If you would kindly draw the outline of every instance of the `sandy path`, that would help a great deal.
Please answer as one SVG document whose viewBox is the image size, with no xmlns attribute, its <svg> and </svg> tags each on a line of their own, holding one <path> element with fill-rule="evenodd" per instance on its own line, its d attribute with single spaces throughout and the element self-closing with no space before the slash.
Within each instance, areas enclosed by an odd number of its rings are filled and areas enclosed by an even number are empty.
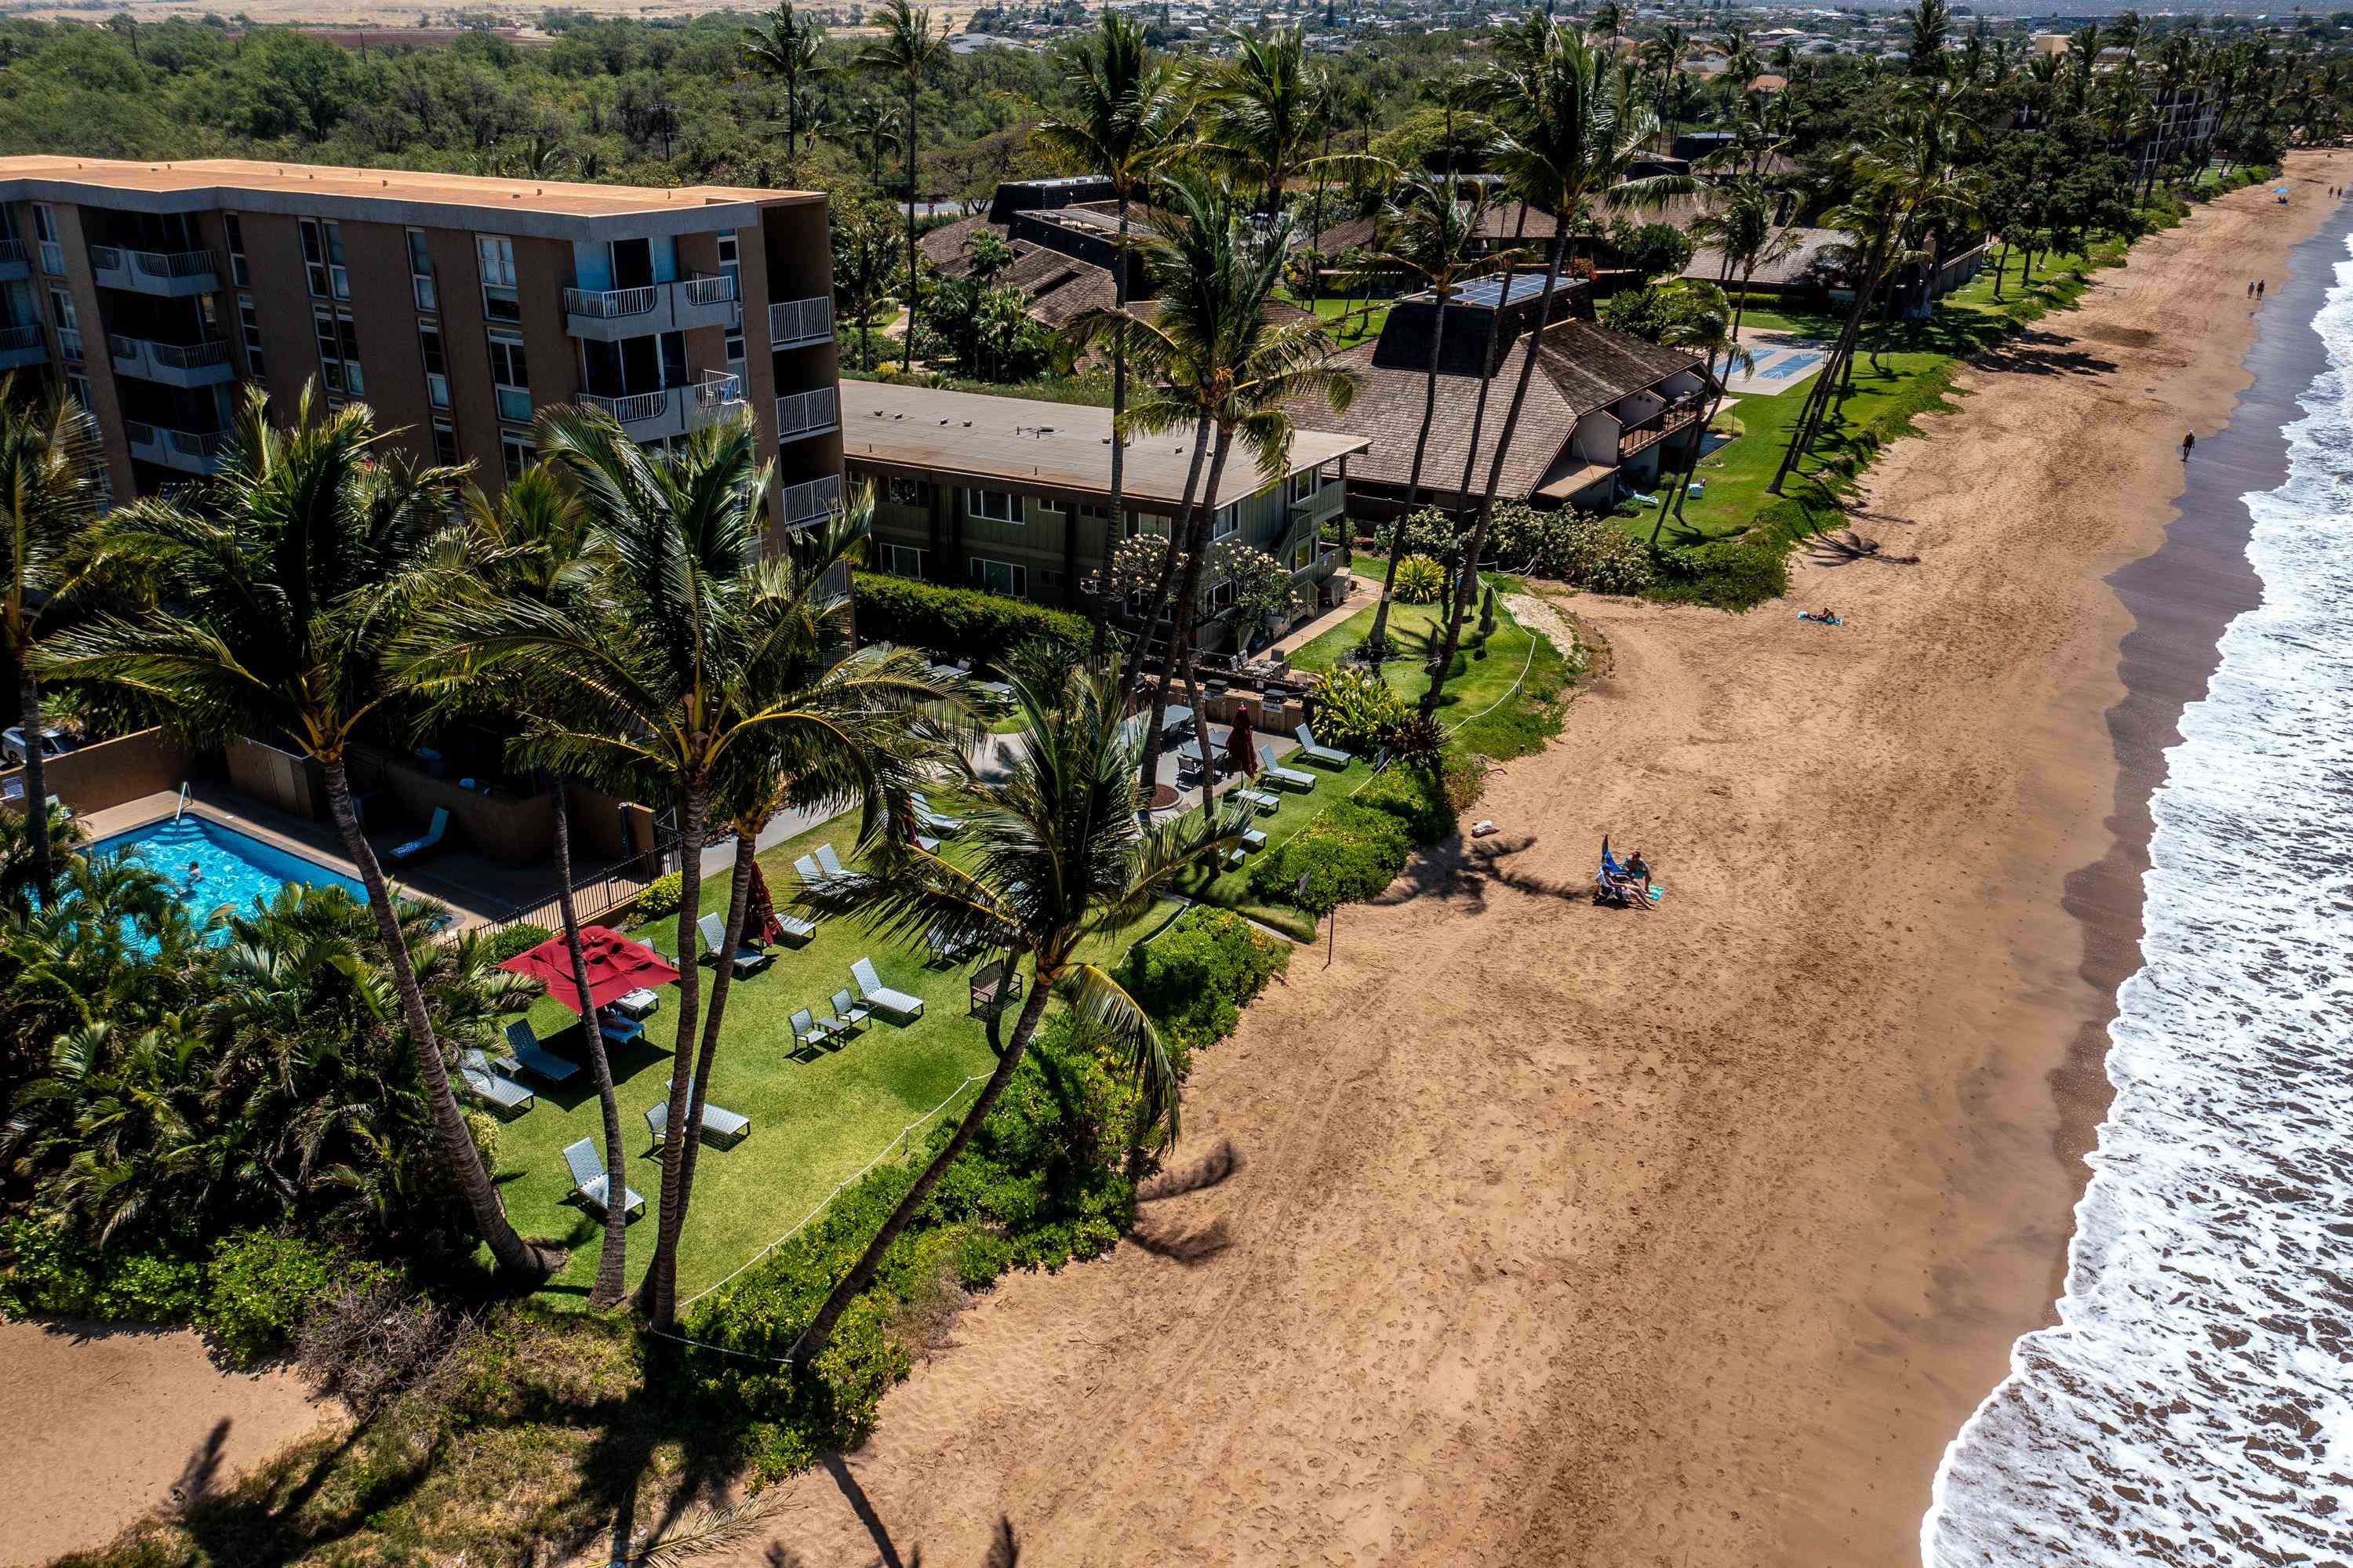
<svg viewBox="0 0 2353 1568">
<path fill-rule="evenodd" d="M 0 1323 L 0 1428 L 12 1436 L 0 1448 L 0 1564 L 35 1564 L 71 1551 L 101 1546 L 152 1509 L 168 1502 L 173 1487 L 191 1487 L 207 1477 L 215 1487 L 318 1429 L 323 1414 L 291 1372 L 236 1374 L 215 1368 L 194 1332 L 118 1329 L 111 1325 Z"/>
<path fill-rule="evenodd" d="M 2242 192 L 2145 245 L 2051 330 L 1970 375 L 1965 410 L 1889 454 L 1859 527 L 1925 563 L 1802 568 L 1795 598 L 1836 604 L 1849 626 L 1578 600 L 1613 643 L 1614 673 L 1573 706 L 1562 743 L 1499 776 L 1481 809 L 1504 833 L 1419 864 L 1382 906 L 1345 914 L 1331 970 L 1313 950 L 1198 1068 L 1187 1102 L 1190 1156 L 1229 1139 L 1247 1162 L 1230 1180 L 1147 1208 L 1144 1238 L 1100 1264 L 1007 1282 L 965 1318 L 953 1346 L 892 1395 L 847 1489 L 820 1471 L 797 1483 L 776 1539 L 808 1563 L 976 1562 L 1001 1509 L 1038 1563 L 1893 1564 L 1910 1562 L 1941 1447 L 2003 1370 L 2012 1338 L 2047 1317 L 2080 1169 L 2057 1154 L 2065 1112 L 2047 1078 L 2104 998 L 2076 975 L 2084 938 L 2059 906 L 2063 877 L 2104 853 L 2113 769 L 2103 724 L 2126 619 L 2100 578 L 2156 545 L 2178 482 L 2179 432 L 2226 418 L 2251 330 L 2240 291 L 2320 222 L 2318 188 L 2353 171 L 2350 156 L 2297 160 L 2298 207 Z M 1670 895 L 1655 916 L 1593 909 L 1583 894 L 1603 829 L 1649 850 Z"/>
</svg>

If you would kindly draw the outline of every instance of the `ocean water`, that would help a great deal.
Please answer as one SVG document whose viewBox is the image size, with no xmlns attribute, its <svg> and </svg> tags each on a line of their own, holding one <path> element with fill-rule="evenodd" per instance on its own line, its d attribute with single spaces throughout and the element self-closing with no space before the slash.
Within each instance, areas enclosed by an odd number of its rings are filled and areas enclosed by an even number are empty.
<svg viewBox="0 0 2353 1568">
<path fill-rule="evenodd" d="M 2344 263 L 2314 323 L 2331 363 L 2300 398 L 2305 417 L 2289 427 L 2289 477 L 2277 490 L 2245 496 L 2263 603 L 2232 622 L 2207 698 L 2187 710 L 2158 794 L 2145 897 L 2144 968 L 2121 988 L 2106 1067 L 2116 1091 L 2076 1219 L 2058 1325 L 2019 1340 L 2010 1371 L 1947 1448 L 1923 1530 L 1923 1558 L 1934 1568 L 2004 1564 L 2353 1564 L 2353 262 Z"/>
<path fill-rule="evenodd" d="M 189 813 L 175 821 L 168 819 L 100 841 L 91 848 L 93 853 L 131 854 L 172 881 L 191 917 L 201 923 L 213 910 L 226 904 L 248 911 L 256 900 L 273 897 L 283 885 L 293 883 L 340 887 L 362 903 L 367 902 L 364 886 L 355 879 L 208 820 Z"/>
</svg>

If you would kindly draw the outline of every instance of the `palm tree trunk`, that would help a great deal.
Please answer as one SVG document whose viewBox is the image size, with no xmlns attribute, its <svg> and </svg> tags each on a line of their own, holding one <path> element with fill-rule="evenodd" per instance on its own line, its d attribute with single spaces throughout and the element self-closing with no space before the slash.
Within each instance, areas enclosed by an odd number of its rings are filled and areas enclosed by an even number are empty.
<svg viewBox="0 0 2353 1568">
<path fill-rule="evenodd" d="M 918 296 L 916 248 L 917 132 L 917 83 L 912 76 L 909 81 L 906 154 L 908 191 L 905 226 L 908 315 L 902 369 L 911 374 Z"/>
<path fill-rule="evenodd" d="M 917 1179 L 866 1246 L 858 1260 L 830 1293 L 793 1348 L 790 1358 L 797 1368 L 807 1368 L 822 1352 L 842 1313 L 871 1282 L 882 1256 L 905 1228 L 948 1168 L 969 1143 L 1003 1093 L 1022 1059 L 1045 1008 L 1050 988 L 1045 978 L 1033 975 L 1029 991 L 1008 1044 L 983 1089 L 946 1144 Z"/>
<path fill-rule="evenodd" d="M 1529 343 L 1487 475 L 1477 520 L 1462 567 L 1464 586 L 1446 619 L 1448 628 L 1420 704 L 1420 714 L 1426 718 L 1434 715 L 1459 648 L 1462 623 L 1469 602 L 1476 598 L 1475 576 L 1488 534 L 1503 466 L 1524 409 L 1543 334 L 1550 327 L 1567 237 L 1557 234 L 1549 253 L 1546 287 L 1535 328 Z M 1563 201 L 1562 210 L 1575 210 L 1572 203 Z"/>
<path fill-rule="evenodd" d="M 1175 565 L 1184 538 L 1189 531 L 1196 490 L 1209 445 L 1210 421 L 1205 417 L 1197 422 L 1187 478 L 1179 509 L 1171 518 L 1158 577 L 1125 673 L 1125 700 L 1131 704 L 1142 691 L 1144 664 L 1150 649 L 1160 616 L 1166 611 L 1175 575 Z"/>
<path fill-rule="evenodd" d="M 675 1251 L 684 1215 L 681 1128 L 685 1128 L 701 999 L 700 972 L 696 959 L 705 815 L 708 809 L 707 785 L 694 778 L 681 789 L 678 834 L 681 886 L 675 934 L 680 1000 L 666 1115 L 670 1133 L 663 1141 L 655 1252 L 637 1292 L 637 1303 L 655 1329 L 670 1328 L 675 1317 Z M 620 1186 L 619 1173 L 614 1171 L 612 1185 Z"/>
<path fill-rule="evenodd" d="M 1126 408 L 1126 368 L 1124 331 L 1113 343 L 1113 418 L 1106 534 L 1103 555 L 1106 565 L 1124 535 L 1124 438 L 1121 426 Z M 1130 194 L 1124 180 L 1118 189 L 1118 249 L 1113 270 L 1116 312 L 1124 317 L 1127 312 L 1130 223 Z M 1101 660 L 1109 637 L 1111 607 L 1107 596 L 1094 619 L 1092 652 L 1094 659 Z M 1075 514 L 1066 517 L 1066 526 L 1074 536 L 1077 525 Z"/>
<path fill-rule="evenodd" d="M 574 889 L 566 780 L 558 776 L 554 788 L 554 846 L 559 886 L 558 904 L 575 988 L 583 1005 L 583 1028 L 604 1124 L 607 1170 L 617 1172 L 624 1168 L 626 1158 L 613 1079 L 601 1029 L 601 1010 L 588 1007 L 589 985 Z M 597 1274 L 588 1300 L 596 1308 L 617 1306 L 626 1294 L 627 1214 L 624 1204 L 607 1204 Z"/>
<path fill-rule="evenodd" d="M 360 873 L 395 987 L 452 1184 L 471 1210 L 478 1234 L 491 1252 L 499 1275 L 517 1283 L 539 1284 L 549 1274 L 551 1260 L 514 1232 L 467 1126 L 449 1081 L 442 1048 L 432 1025 L 417 975 L 393 906 L 391 889 L 358 821 L 344 762 L 339 755 L 321 758 L 333 814 L 348 853 Z"/>
<path fill-rule="evenodd" d="M 670 1123 L 664 1142 L 681 1142 L 681 1213 L 689 1206 L 701 1144 L 701 1127 L 734 968 L 730 956 L 741 947 L 747 913 L 757 837 L 738 826 L 734 838 L 735 861 L 731 880 L 730 901 L 724 922 L 723 961 L 717 963 L 684 1123 Z"/>
<path fill-rule="evenodd" d="M 16 667 L 20 725 L 26 739 L 23 779 L 26 790 L 25 810 L 30 837 L 33 885 L 38 904 L 46 906 L 53 893 L 54 871 L 47 790 L 46 787 L 46 762 L 41 743 L 42 734 L 38 682 L 20 658 L 13 661 Z"/>
<path fill-rule="evenodd" d="M 1843 366 L 1859 334 L 1862 319 L 1881 281 L 1881 270 L 1875 258 L 1866 271 L 1854 303 L 1830 357 L 1810 392 L 1767 492 L 1777 495 L 1783 493 L 1782 485 L 1798 462 L 1810 448 L 1813 428 L 1818 425 L 1834 392 Z"/>
<path fill-rule="evenodd" d="M 1170 654 L 1155 686 L 1138 785 L 1146 801 L 1155 783 L 1168 697 L 1180 658 L 1189 644 L 1197 624 L 1198 577 L 1217 514 L 1216 496 L 1232 441 L 1232 430 L 1219 426 L 1204 494 L 1197 498 L 1186 528 L 1185 559 L 1171 610 Z"/>
<path fill-rule="evenodd" d="M 1411 461 L 1405 511 L 1394 523 L 1381 595 L 1376 609 L 1376 618 L 1366 644 L 1377 661 L 1383 656 L 1394 584 L 1404 551 L 1405 520 L 1411 515 L 1417 502 L 1430 430 L 1433 424 L 1446 318 L 1446 290 L 1440 289 L 1437 316 L 1426 372 L 1425 406 Z"/>
<path fill-rule="evenodd" d="M 1183 652 L 1180 680 L 1195 715 L 1195 734 L 1202 766 L 1201 803 L 1205 810 L 1210 805 L 1215 789 L 1215 765 L 1208 736 L 1208 726 L 1195 673 L 1196 643 L 1188 639 Z M 1242 641 L 1237 627 L 1237 646 Z"/>
</svg>

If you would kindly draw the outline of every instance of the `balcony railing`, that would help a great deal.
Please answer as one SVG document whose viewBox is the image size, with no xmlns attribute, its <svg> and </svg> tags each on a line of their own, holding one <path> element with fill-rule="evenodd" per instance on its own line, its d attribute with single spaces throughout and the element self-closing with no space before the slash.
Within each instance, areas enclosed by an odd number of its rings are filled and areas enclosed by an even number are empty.
<svg viewBox="0 0 2353 1568">
<path fill-rule="evenodd" d="M 0 270 L 20 274 L 29 268 L 29 254 L 24 243 L 12 238 L 0 238 Z"/>
<path fill-rule="evenodd" d="M 815 521 L 842 504 L 843 481 L 839 475 L 832 475 L 786 487 L 783 493 L 783 514 L 786 525 L 795 526 Z"/>
<path fill-rule="evenodd" d="M 46 347 L 42 328 L 37 323 L 0 329 L 0 365 L 13 366 L 46 357 Z"/>
<path fill-rule="evenodd" d="M 209 277 L 215 270 L 214 256 L 207 250 L 165 252 L 93 245 L 90 250 L 93 270 L 103 272 L 127 272 L 135 278 L 164 282 L 187 281 Z"/>
<path fill-rule="evenodd" d="M 833 335 L 832 301 L 829 296 L 818 296 L 800 300 L 772 302 L 769 311 L 772 347 L 780 348 L 829 341 Z"/>
<path fill-rule="evenodd" d="M 134 456 L 188 471 L 209 473 L 217 470 L 232 439 L 225 432 L 200 433 L 164 429 L 136 421 L 124 421 L 124 431 Z"/>
<path fill-rule="evenodd" d="M 682 299 L 685 303 L 694 306 L 706 306 L 731 303 L 737 299 L 737 280 L 733 274 L 693 276 L 680 285 Z"/>
<path fill-rule="evenodd" d="M 712 422 L 744 406 L 744 391 L 742 376 L 732 373 L 709 372 L 690 388 L 689 425 L 697 427 Z"/>
<path fill-rule="evenodd" d="M 107 342 L 116 373 L 185 386 L 207 386 L 232 379 L 228 344 L 221 339 L 189 344 L 168 344 L 111 334 Z"/>
<path fill-rule="evenodd" d="M 1691 424 L 1699 417 L 1696 407 L 1664 409 L 1631 429 L 1621 432 L 1619 443 L 1619 461 L 1622 463 L 1634 455 Z"/>
<path fill-rule="evenodd" d="M 565 313 L 597 320 L 622 320 L 651 313 L 662 301 L 662 289 L 658 284 L 627 289 L 595 291 L 568 288 L 563 292 Z"/>
<path fill-rule="evenodd" d="M 780 442 L 822 433 L 838 426 L 838 391 L 829 387 L 779 397 L 776 405 L 778 439 Z"/>
<path fill-rule="evenodd" d="M 617 422 L 625 426 L 642 423 L 658 418 L 670 410 L 671 389 L 664 388 L 638 394 L 617 396 L 582 394 L 581 402 L 606 411 Z"/>
</svg>

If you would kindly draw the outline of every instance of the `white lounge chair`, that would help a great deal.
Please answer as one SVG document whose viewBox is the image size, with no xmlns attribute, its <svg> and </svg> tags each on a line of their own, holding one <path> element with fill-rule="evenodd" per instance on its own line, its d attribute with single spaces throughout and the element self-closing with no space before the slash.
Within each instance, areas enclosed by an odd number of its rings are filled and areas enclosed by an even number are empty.
<svg viewBox="0 0 2353 1568">
<path fill-rule="evenodd" d="M 1353 755 L 1345 751 L 1320 745 L 1315 742 L 1311 726 L 1303 723 L 1295 727 L 1294 735 L 1300 744 L 1300 753 L 1310 761 L 1337 768 L 1345 768 L 1354 761 Z"/>
<path fill-rule="evenodd" d="M 551 1084 L 562 1084 L 579 1072 L 578 1065 L 549 1051 L 540 1043 L 528 1021 L 519 1020 L 508 1026 L 506 1033 L 512 1059 L 521 1070 L 529 1072 Z"/>
<path fill-rule="evenodd" d="M 733 973 L 739 978 L 758 972 L 773 962 L 773 956 L 757 947 L 739 946 L 733 952 Z M 717 956 L 725 946 L 723 923 L 716 912 L 701 916 L 697 927 L 712 963 L 717 963 Z"/>
<path fill-rule="evenodd" d="M 702 1133 L 706 1141 L 723 1146 L 732 1146 L 749 1134 L 751 1124 L 747 1118 L 706 1102 L 702 1112 Z M 644 1113 L 654 1144 L 659 1146 L 665 1140 L 668 1106 L 665 1101 L 658 1103 Z"/>
<path fill-rule="evenodd" d="M 1268 842 L 1267 834 L 1261 830 L 1250 829 L 1243 832 L 1240 836 L 1242 850 L 1249 853 L 1255 853 L 1265 848 Z"/>
<path fill-rule="evenodd" d="M 446 807 L 436 807 L 427 832 L 419 837 L 406 842 L 390 850 L 386 858 L 393 863 L 402 863 L 418 857 L 437 847 L 443 842 L 450 814 Z"/>
<path fill-rule="evenodd" d="M 1232 798 L 1250 807 L 1261 815 L 1271 814 L 1280 808 L 1281 797 L 1273 793 L 1250 789 L 1241 789 L 1234 791 Z"/>
<path fill-rule="evenodd" d="M 882 985 L 869 958 L 861 958 L 850 966 L 853 980 L 861 999 L 872 1010 L 894 1015 L 903 1023 L 922 1016 L 924 1003 L 921 998 Z"/>
<path fill-rule="evenodd" d="M 942 838 L 954 837 L 964 825 L 963 820 L 944 815 L 935 810 L 923 793 L 914 792 L 910 797 L 919 826 Z"/>
<path fill-rule="evenodd" d="M 535 1105 L 535 1095 L 525 1086 L 500 1075 L 480 1050 L 469 1050 L 461 1055 L 459 1065 L 460 1076 L 468 1090 L 473 1097 L 501 1110 L 518 1113 L 529 1111 Z"/>
<path fill-rule="evenodd" d="M 565 1148 L 564 1154 L 575 1182 L 574 1194 L 601 1214 L 607 1211 L 611 1181 L 591 1139 L 586 1138 Z M 623 1185 L 625 1219 L 633 1219 L 643 1212 L 644 1197 Z"/>
<path fill-rule="evenodd" d="M 850 875 L 835 853 L 828 841 L 819 845 L 814 853 L 816 861 L 822 873 L 828 878 L 846 878 Z"/>
<path fill-rule="evenodd" d="M 1303 792 L 1312 791 L 1315 787 L 1317 775 L 1277 766 L 1267 747 L 1261 747 L 1257 749 L 1261 768 L 1259 778 L 1278 786 Z"/>
<path fill-rule="evenodd" d="M 971 941 L 948 938 L 939 927 L 932 927 L 927 933 L 927 943 L 934 961 L 944 964 L 953 964 L 959 961 L 973 950 L 974 945 Z"/>
</svg>

